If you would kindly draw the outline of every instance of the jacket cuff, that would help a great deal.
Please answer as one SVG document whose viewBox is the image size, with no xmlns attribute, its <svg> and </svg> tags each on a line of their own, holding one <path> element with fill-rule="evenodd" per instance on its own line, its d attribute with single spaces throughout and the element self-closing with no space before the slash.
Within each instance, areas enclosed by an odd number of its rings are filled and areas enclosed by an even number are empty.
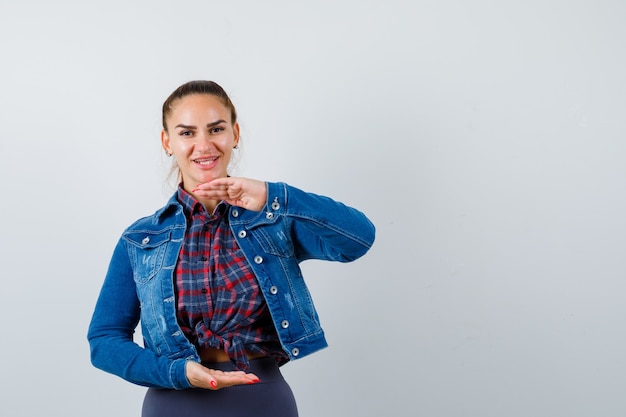
<svg viewBox="0 0 626 417">
<path fill-rule="evenodd" d="M 173 361 L 170 368 L 170 377 L 172 384 L 173 388 L 179 390 L 188 388 L 192 388 L 192 386 L 188 380 L 186 374 L 186 367 L 187 359 L 178 359 Z"/>
</svg>

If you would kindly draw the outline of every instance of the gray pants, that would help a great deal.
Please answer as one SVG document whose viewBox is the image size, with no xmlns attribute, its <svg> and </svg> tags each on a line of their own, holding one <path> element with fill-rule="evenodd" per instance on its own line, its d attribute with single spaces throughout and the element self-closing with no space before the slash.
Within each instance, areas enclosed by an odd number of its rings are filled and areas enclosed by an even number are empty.
<svg viewBox="0 0 626 417">
<path fill-rule="evenodd" d="M 226 388 L 215 391 L 202 389 L 196 389 L 174 390 L 149 388 L 143 402 L 142 417 L 292 417 L 297 417 L 298 413 L 294 397 L 290 387 L 284 379 L 274 359 L 251 359 L 249 372 L 255 373 L 262 382 L 250 385 L 240 385 Z M 211 363 L 204 366 L 225 371 L 229 371 L 234 369 L 230 363 Z"/>
</svg>

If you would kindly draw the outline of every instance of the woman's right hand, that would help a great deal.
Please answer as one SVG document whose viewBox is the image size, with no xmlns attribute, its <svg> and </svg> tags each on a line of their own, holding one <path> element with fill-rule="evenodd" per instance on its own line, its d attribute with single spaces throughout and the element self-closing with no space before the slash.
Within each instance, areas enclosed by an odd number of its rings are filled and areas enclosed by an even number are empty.
<svg viewBox="0 0 626 417">
<path fill-rule="evenodd" d="M 191 361 L 187 361 L 185 370 L 187 378 L 193 387 L 215 390 L 231 386 L 238 385 L 254 384 L 261 380 L 254 374 L 241 371 L 230 371 L 226 372 L 207 368 L 198 362 Z"/>
</svg>

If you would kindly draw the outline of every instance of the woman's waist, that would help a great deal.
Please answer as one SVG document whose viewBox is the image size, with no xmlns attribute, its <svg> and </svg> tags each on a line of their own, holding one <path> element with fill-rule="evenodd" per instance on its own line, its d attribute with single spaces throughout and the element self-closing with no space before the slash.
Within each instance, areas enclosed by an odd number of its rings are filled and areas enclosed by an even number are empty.
<svg viewBox="0 0 626 417">
<path fill-rule="evenodd" d="M 228 362 L 231 360 L 228 354 L 223 350 L 215 348 L 209 347 L 199 347 L 198 352 L 199 356 L 202 362 L 210 362 L 215 363 L 224 362 Z M 267 354 L 262 353 L 250 352 L 245 352 L 247 357 L 249 360 L 267 357 Z"/>
</svg>

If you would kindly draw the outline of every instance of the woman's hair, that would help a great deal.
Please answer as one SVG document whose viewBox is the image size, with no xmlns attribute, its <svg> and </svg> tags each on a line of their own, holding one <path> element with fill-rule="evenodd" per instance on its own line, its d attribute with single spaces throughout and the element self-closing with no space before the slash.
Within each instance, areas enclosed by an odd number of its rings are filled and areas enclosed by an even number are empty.
<svg viewBox="0 0 626 417">
<path fill-rule="evenodd" d="M 173 104 L 178 100 L 187 96 L 197 94 L 205 94 L 214 96 L 220 99 L 225 106 L 231 111 L 231 123 L 234 125 L 237 121 L 237 115 L 236 110 L 228 95 L 220 85 L 212 81 L 197 80 L 195 81 L 190 81 L 180 86 L 170 94 L 163 104 L 162 113 L 162 121 L 163 129 L 167 132 L 167 126 L 166 119 L 171 113 Z"/>
</svg>

